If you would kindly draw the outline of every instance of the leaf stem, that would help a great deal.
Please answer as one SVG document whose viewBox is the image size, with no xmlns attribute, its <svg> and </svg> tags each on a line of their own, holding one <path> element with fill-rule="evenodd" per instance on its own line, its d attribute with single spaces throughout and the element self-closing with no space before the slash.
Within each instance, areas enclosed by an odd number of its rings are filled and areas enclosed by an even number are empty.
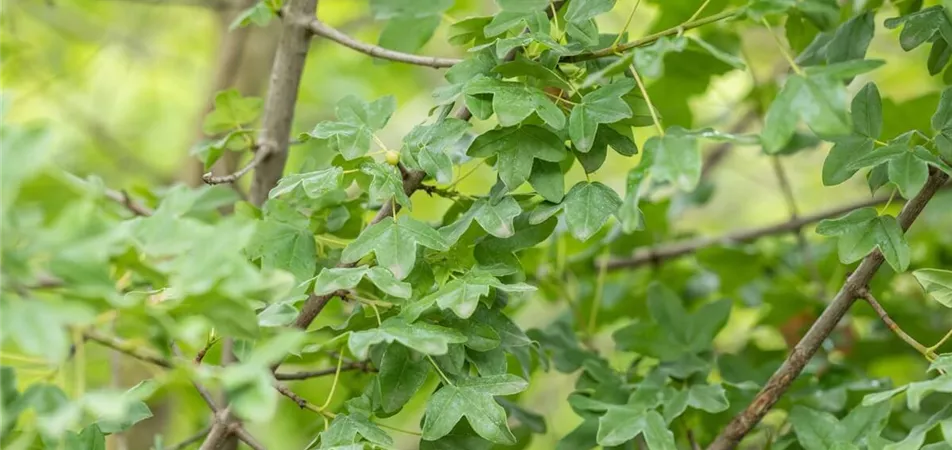
<svg viewBox="0 0 952 450">
<path fill-rule="evenodd" d="M 893 189 L 893 190 L 890 195 L 890 196 L 884 206 L 880 209 L 878 213 L 881 217 L 885 212 L 889 207 L 894 199 L 897 192 L 897 189 Z"/>
<path fill-rule="evenodd" d="M 652 120 L 660 136 L 664 137 L 665 133 L 664 130 L 657 115 L 653 104 L 642 80 L 634 64 L 630 64 L 629 68 L 638 86 L 647 103 Z"/>
<path fill-rule="evenodd" d="M 708 5 L 709 4 L 711 0 L 705 0 L 699 7 L 686 22 L 693 22 L 703 11 Z"/>
<path fill-rule="evenodd" d="M 426 357 L 442 379 L 444 383 L 450 386 L 455 386 L 448 378 L 435 361 L 430 355 L 426 355 Z"/>
<path fill-rule="evenodd" d="M 928 348 L 928 350 L 934 352 L 940 347 L 952 338 L 952 330 L 950 330 L 939 342 L 932 346 Z"/>
<path fill-rule="evenodd" d="M 388 151 L 388 148 L 376 134 L 372 133 L 371 134 L 374 141 L 384 152 Z"/>
<path fill-rule="evenodd" d="M 777 46 L 781 54 L 787 61 L 791 67 L 792 70 L 798 75 L 803 76 L 804 74 L 802 70 L 789 53 L 769 23 L 766 18 L 762 18 L 761 21 L 767 29 Z"/>
<path fill-rule="evenodd" d="M 378 426 L 382 428 L 389 429 L 389 430 L 403 433 L 416 436 L 422 436 L 422 432 L 407 430 L 395 427 L 384 423 L 378 422 L 373 422 Z"/>
<path fill-rule="evenodd" d="M 479 169 L 481 163 L 477 162 L 470 170 L 458 178 L 451 184 L 447 188 L 447 190 L 451 190 L 456 187 L 459 183 L 471 175 L 477 170 Z"/>
<path fill-rule="evenodd" d="M 637 0 L 628 17 L 621 31 L 617 35 L 610 48 L 616 49 L 623 36 L 627 31 L 639 6 L 640 6 L 641 0 Z"/>
<path fill-rule="evenodd" d="M 344 352 L 343 350 L 338 353 L 338 359 L 334 377 L 332 383 L 328 396 L 323 405 L 318 408 L 323 411 L 328 407 L 332 400 L 335 392 L 336 387 L 338 383 L 343 361 L 343 356 Z M 379 321 L 379 315 L 378 318 Z"/>
</svg>

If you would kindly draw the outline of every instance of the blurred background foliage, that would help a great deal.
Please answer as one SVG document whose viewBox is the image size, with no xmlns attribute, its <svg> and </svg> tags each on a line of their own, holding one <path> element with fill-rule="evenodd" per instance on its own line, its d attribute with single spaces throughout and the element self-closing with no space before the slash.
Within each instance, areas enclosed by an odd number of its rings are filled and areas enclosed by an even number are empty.
<svg viewBox="0 0 952 450">
<path fill-rule="evenodd" d="M 201 120 L 220 80 L 247 95 L 263 96 L 278 32 L 277 23 L 228 31 L 233 16 L 247 5 L 224 0 L 5 0 L 0 19 L 4 122 L 43 128 L 44 138 L 28 151 L 73 174 L 100 176 L 107 186 L 148 198 L 179 182 L 197 187 L 202 168 L 190 152 L 201 139 Z M 726 365 L 760 370 L 766 379 L 847 273 L 831 243 L 806 228 L 822 281 L 814 286 L 791 234 L 746 245 L 708 248 L 691 258 L 606 274 L 599 315 L 608 326 L 589 342 L 596 348 L 610 351 L 612 323 L 645 316 L 645 290 L 651 280 L 659 280 L 694 299 L 725 295 L 736 300 L 731 319 L 714 342 Z M 711 170 L 695 193 L 664 195 L 643 206 L 649 229 L 613 243 L 610 252 L 625 256 L 637 247 L 698 235 L 707 236 L 786 221 L 791 216 L 770 159 L 756 146 L 730 146 L 719 161 L 707 160 Z M 757 133 L 757 116 L 775 94 L 777 76 L 787 69 L 765 28 L 727 22 L 724 40 L 734 39 L 751 72 L 692 61 L 690 54 L 668 54 L 665 77 L 650 82 L 648 89 L 668 125 Z M 432 108 L 431 90 L 445 83 L 442 70 L 377 61 L 318 37 L 312 42 L 296 111 L 294 135 L 332 117 L 335 103 L 347 94 L 370 100 L 393 93 L 399 108 L 379 138 L 394 147 Z M 905 53 L 898 44 L 898 31 L 882 28 L 882 20 L 896 15 L 896 8 L 885 4 L 876 14 L 877 32 L 866 58 L 888 60 L 889 64 L 852 83 L 853 92 L 872 80 L 884 94 L 885 139 L 914 128 L 928 130 L 944 76 L 930 76 L 926 68 L 927 48 Z M 923 378 L 928 362 L 886 331 L 869 308 L 858 304 L 828 349 L 835 367 L 816 367 L 810 372 L 837 370 L 901 384 Z M 529 269 L 553 260 L 572 274 L 565 282 L 542 281 L 539 295 L 517 306 L 515 316 L 522 328 L 545 328 L 558 319 L 586 323 L 597 288 L 588 248 L 564 234 L 523 259 Z M 837 206 L 871 195 L 861 176 L 833 188 L 822 186 L 820 167 L 830 145 L 815 143 L 781 158 L 801 214 Z M 877 276 L 873 289 L 904 329 L 924 342 L 936 342 L 952 324 L 948 311 L 925 297 L 910 274 Z M 127 448 L 147 448 L 153 433 L 167 433 L 169 443 L 185 437 L 207 421 L 207 413 L 191 386 L 184 382 L 166 387 L 149 402 L 155 417 L 132 429 Z M 575 375 L 537 370 L 520 404 L 545 416 L 548 430 L 527 444 L 531 449 L 550 449 L 581 421 L 564 399 L 573 391 Z M 910 233 L 913 267 L 952 267 L 952 196 L 947 192 L 935 199 Z M 90 387 L 116 383 L 125 389 L 155 370 L 132 360 L 117 361 L 107 350 L 89 347 L 84 375 L 66 369 L 55 375 L 66 391 L 75 395 L 79 378 Z M 274 448 L 302 448 L 323 426 L 319 418 L 282 400 L 279 415 L 290 419 L 249 425 L 250 430 Z M 358 39 L 376 43 L 387 23 L 375 20 L 366 0 L 320 0 L 318 17 Z M 681 23 L 697 9 L 697 0 L 645 0 L 629 29 L 629 36 L 640 36 Z M 498 7 L 490 0 L 457 0 L 419 54 L 465 57 L 465 50 L 447 43 L 448 26 L 468 16 L 492 14 Z M 80 194 L 54 169 L 22 186 L 21 201 L 63 208 Z M 816 408 L 841 412 L 852 389 L 840 384 L 832 391 L 816 380 L 794 394 L 812 397 Z M 592 178 L 624 192 L 626 174 L 639 160 L 612 155 Z M 451 202 L 417 193 L 413 215 L 430 221 L 439 219 Z M 292 147 L 289 171 L 309 161 L 326 161 L 329 153 L 313 141 Z M 597 18 L 603 33 L 621 29 L 636 0 L 619 0 L 613 11 Z M 247 33 L 240 60 L 221 74 L 221 55 L 235 33 Z M 463 192 L 491 185 L 493 172 L 485 165 L 460 185 Z M 302 382 L 299 393 L 319 398 L 329 388 L 329 378 Z M 360 373 L 343 377 L 343 389 L 361 389 Z M 787 28 L 790 45 L 800 51 L 810 39 L 799 38 Z M 417 438 L 396 434 L 398 448 L 411 448 Z M 639 146 L 655 131 L 640 127 L 635 134 Z M 30 363 L 7 362 L 24 367 L 21 383 L 29 383 Z M 586 178 L 579 166 L 569 175 L 570 183 Z M 406 409 L 422 411 L 424 398 L 418 396 Z M 630 356 L 608 352 L 620 368 Z M 725 8 L 729 1 L 713 1 L 709 11 Z M 720 150 L 715 142 L 705 148 L 707 157 Z M 392 425 L 415 428 L 413 419 Z"/>
</svg>

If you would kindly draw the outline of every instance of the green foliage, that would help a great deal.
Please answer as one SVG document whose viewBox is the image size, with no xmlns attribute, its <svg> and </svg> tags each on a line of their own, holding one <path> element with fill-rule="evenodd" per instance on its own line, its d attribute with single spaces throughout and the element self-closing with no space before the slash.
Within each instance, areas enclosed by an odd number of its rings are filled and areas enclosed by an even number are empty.
<svg viewBox="0 0 952 450">
<path fill-rule="evenodd" d="M 107 189 L 99 179 L 80 180 L 52 166 L 50 129 L 3 120 L 2 275 L 0 330 L 0 444 L 14 448 L 105 449 L 108 441 L 161 413 L 153 404 L 196 387 L 221 391 L 238 428 L 275 430 L 265 439 L 271 448 L 360 449 L 618 448 L 687 449 L 712 443 L 736 416 L 776 394 L 775 415 L 737 420 L 753 427 L 741 447 L 811 449 L 939 449 L 952 443 L 952 357 L 947 348 L 952 285 L 947 194 L 930 199 L 935 182 L 952 173 L 952 88 L 907 101 L 908 91 L 894 92 L 897 69 L 950 74 L 952 27 L 945 4 L 771 0 L 651 1 L 652 11 L 616 7 L 615 0 L 496 0 L 497 12 L 444 25 L 448 17 L 483 9 L 450 0 L 368 0 L 382 48 L 417 54 L 436 36 L 445 36 L 465 59 L 447 70 L 428 110 L 402 92 L 370 101 L 334 92 L 335 118 L 300 103 L 288 158 L 259 123 L 266 102 L 231 89 L 219 92 L 201 127 L 208 138 L 191 151 L 208 171 L 227 152 L 272 152 L 249 162 L 250 201 L 227 187 Z M 754 182 L 778 175 L 792 222 L 710 238 L 702 217 L 718 209 L 742 224 L 748 217 L 737 206 L 759 200 L 759 192 L 721 193 L 724 186 L 739 186 L 733 176 L 711 177 L 713 143 L 749 158 L 770 158 L 775 167 Z M 888 186 L 889 205 L 846 208 L 838 217 L 800 213 L 783 165 L 796 161 L 796 182 L 847 188 L 861 171 L 872 194 Z M 857 305 L 838 327 L 789 351 L 820 312 L 858 263 L 877 251 L 891 268 L 842 296 L 876 292 L 876 316 Z M 107 358 L 100 346 L 158 367 L 128 391 L 107 386 L 99 375 L 87 390 L 85 374 Z M 304 22 L 278 2 L 264 1 L 236 14 L 231 28 Z M 908 235 L 899 219 L 919 215 L 898 212 L 899 196 L 927 211 Z M 301 84 L 302 100 L 351 86 L 343 79 L 321 86 Z M 762 39 L 787 72 L 764 77 Z M 198 429 L 198 399 L 182 401 L 182 424 Z M 828 150 L 821 170 L 801 174 L 816 146 Z M 721 116 L 740 121 L 730 133 L 706 127 Z M 380 60 L 392 58 L 378 48 L 349 43 Z M 388 90 L 400 82 L 375 78 L 375 91 Z M 898 42 L 875 24 L 886 14 L 885 29 L 899 29 Z M 866 59 L 875 38 L 881 60 Z M 308 65 L 324 71 L 323 53 Z M 923 44 L 931 44 L 931 53 L 908 53 Z M 328 382 L 295 382 L 324 374 Z M 276 76 L 293 64 L 275 64 Z M 793 230 L 801 239 L 776 236 Z"/>
</svg>

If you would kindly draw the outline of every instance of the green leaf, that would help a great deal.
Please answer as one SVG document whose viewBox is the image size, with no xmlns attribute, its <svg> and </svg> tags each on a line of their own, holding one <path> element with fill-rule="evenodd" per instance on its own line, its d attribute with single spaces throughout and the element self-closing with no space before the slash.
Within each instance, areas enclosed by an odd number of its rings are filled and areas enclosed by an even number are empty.
<svg viewBox="0 0 952 450">
<path fill-rule="evenodd" d="M 528 292 L 535 290 L 532 286 L 522 283 L 512 284 L 505 284 L 499 281 L 496 277 L 478 270 L 473 270 L 458 278 L 451 280 L 434 292 L 418 300 L 414 300 L 403 307 L 400 314 L 405 320 L 412 322 L 435 304 L 442 309 L 451 309 L 459 318 L 466 319 L 471 317 L 478 307 L 479 299 L 488 295 L 491 288 L 496 288 L 507 293 Z"/>
<path fill-rule="evenodd" d="M 866 207 L 857 209 L 837 218 L 831 219 L 825 219 L 819 222 L 816 228 L 818 234 L 829 236 L 838 236 L 842 235 L 865 228 L 868 222 L 876 219 L 879 215 L 876 208 Z"/>
<path fill-rule="evenodd" d="M 645 416 L 645 427 L 643 431 L 644 437 L 649 450 L 677 450 L 677 446 L 672 432 L 668 428 L 665 420 L 657 411 L 648 411 Z"/>
<path fill-rule="evenodd" d="M 812 66 L 804 69 L 804 73 L 810 78 L 814 78 L 823 77 L 836 80 L 850 80 L 857 76 L 861 75 L 876 69 L 885 64 L 884 60 L 854 60 L 835 63 L 824 66 Z"/>
<path fill-rule="evenodd" d="M 276 411 L 278 402 L 277 392 L 272 385 L 273 377 L 266 367 L 260 367 L 256 365 L 241 364 L 228 366 L 223 371 L 221 377 L 222 387 L 228 396 L 230 408 L 241 418 L 254 421 L 266 421 L 271 419 Z"/>
<path fill-rule="evenodd" d="M 476 138 L 470 146 L 467 152 L 468 156 L 485 158 L 496 155 L 497 159 L 495 167 L 499 173 L 500 178 L 510 190 L 517 188 L 529 178 L 535 159 L 552 162 L 562 161 L 566 155 L 565 146 L 558 136 L 541 127 L 533 125 L 525 125 L 517 128 L 501 128 L 489 131 Z"/>
<path fill-rule="evenodd" d="M 904 385 L 897 388 L 886 391 L 868 394 L 863 399 L 861 404 L 864 406 L 870 406 L 885 402 L 890 399 L 899 394 L 906 391 L 908 389 L 908 385 Z"/>
<path fill-rule="evenodd" d="M 902 26 L 903 28 L 900 34 L 900 45 L 906 52 L 914 49 L 923 43 L 931 40 L 938 32 L 946 42 L 952 41 L 952 28 L 942 6 L 935 6 L 895 18 L 888 19 L 883 23 L 887 28 L 894 29 Z"/>
<path fill-rule="evenodd" d="M 952 308 L 952 271 L 937 269 L 920 269 L 912 273 L 928 295 L 946 307 Z"/>
<path fill-rule="evenodd" d="M 349 161 L 366 155 L 370 148 L 374 132 L 383 128 L 387 123 L 396 107 L 395 100 L 392 96 L 387 96 L 370 103 L 366 103 L 353 96 L 346 96 L 337 103 L 336 110 L 338 121 L 321 122 L 317 124 L 313 130 L 301 136 L 303 138 L 310 138 L 328 141 L 332 149 L 341 153 L 344 158 Z"/>
<path fill-rule="evenodd" d="M 854 97 L 851 104 L 851 114 L 853 121 L 854 131 L 859 134 L 875 139 L 881 135 L 883 121 L 882 104 L 881 96 L 877 87 L 874 83 L 870 82 L 865 85 Z"/>
<path fill-rule="evenodd" d="M 482 437 L 494 443 L 513 445 L 516 440 L 509 428 L 505 411 L 494 399 L 494 395 L 511 395 L 524 391 L 528 385 L 526 381 L 514 375 L 505 374 L 477 378 L 467 377 L 459 379 L 452 385 L 444 385 L 428 400 L 422 431 L 424 440 L 432 441 L 448 435 L 459 421 L 465 417 L 474 431 Z"/>
<path fill-rule="evenodd" d="M 393 413 L 401 409 L 425 383 L 430 370 L 430 365 L 425 359 L 418 356 L 402 345 L 398 344 L 392 344 L 387 346 L 381 357 L 377 378 L 377 387 L 380 393 L 382 409 L 387 413 Z"/>
<path fill-rule="evenodd" d="M 598 444 L 604 446 L 611 446 L 620 445 L 633 439 L 643 432 L 648 426 L 648 412 L 642 407 L 625 406 L 611 406 L 607 409 L 606 413 L 599 418 L 596 439 Z"/>
<path fill-rule="evenodd" d="M 243 97 L 236 89 L 229 89 L 216 94 L 214 101 L 214 110 L 206 116 L 203 123 L 203 130 L 207 135 L 212 135 L 238 128 L 255 120 L 261 112 L 263 101 L 256 97 Z"/>
<path fill-rule="evenodd" d="M 229 32 L 237 28 L 248 26 L 252 24 L 262 27 L 266 26 L 276 15 L 266 1 L 259 1 L 252 6 L 239 13 L 232 22 L 229 27 Z"/>
<path fill-rule="evenodd" d="M 621 97 L 626 94 L 634 87 L 634 81 L 630 79 L 626 79 L 601 87 L 583 96 L 581 102 L 573 107 L 569 120 L 569 134 L 576 147 L 583 152 L 589 151 L 594 143 L 599 124 L 607 124 L 616 122 L 632 116 L 632 111 L 628 105 Z"/>
<path fill-rule="evenodd" d="M 481 76 L 467 83 L 464 92 L 468 95 L 490 94 L 493 96 L 492 107 L 501 126 L 506 127 L 517 125 L 521 123 L 534 112 L 546 123 L 558 130 L 565 126 L 565 116 L 557 106 L 549 100 L 543 91 L 518 82 L 508 82 L 489 77 Z"/>
<path fill-rule="evenodd" d="M 928 178 L 929 172 L 928 166 L 926 162 L 920 159 L 912 151 L 907 151 L 890 160 L 888 166 L 888 175 L 891 182 L 895 183 L 903 197 L 910 199 L 914 197 L 925 184 Z"/>
<path fill-rule="evenodd" d="M 308 198 L 315 199 L 320 197 L 336 189 L 340 188 L 343 177 L 343 170 L 339 167 L 333 166 L 326 169 L 311 172 L 292 174 L 286 176 L 281 179 L 276 187 L 269 192 L 269 198 L 274 198 L 291 192 L 299 186 L 303 189 Z"/>
<path fill-rule="evenodd" d="M 437 14 L 425 17 L 398 17 L 389 19 L 380 34 L 377 44 L 381 47 L 405 53 L 416 53 L 429 41 L 442 21 L 442 17 Z"/>
<path fill-rule="evenodd" d="M 729 405 L 727 397 L 723 387 L 719 385 L 707 385 L 697 384 L 690 387 L 688 391 L 688 405 L 693 408 L 702 410 L 711 413 L 717 413 L 726 410 Z"/>
<path fill-rule="evenodd" d="M 313 277 L 317 266 L 317 252 L 313 234 L 305 227 L 272 219 L 262 220 L 255 229 L 255 233 L 252 239 L 246 247 L 246 253 L 251 260 L 260 260 L 261 267 L 268 270 L 275 269 L 284 270 L 294 275 L 296 280 L 302 281 Z"/>
<path fill-rule="evenodd" d="M 452 180 L 453 172 L 452 162 L 446 152 L 459 142 L 466 133 L 470 126 L 468 122 L 453 118 L 446 118 L 436 123 L 429 125 L 418 125 L 404 138 L 404 142 L 411 154 L 416 150 L 415 156 L 423 169 L 440 183 L 448 183 Z"/>
<path fill-rule="evenodd" d="M 601 14 L 611 11 L 615 4 L 615 0 L 575 0 L 569 3 L 569 7 L 565 14 L 565 20 L 572 22 L 583 22 L 593 18 Z"/>
<path fill-rule="evenodd" d="M 868 167 L 874 167 L 890 161 L 899 156 L 909 152 L 908 146 L 903 143 L 892 144 L 882 147 L 876 149 L 855 159 L 846 166 L 851 170 L 856 170 Z"/>
<path fill-rule="evenodd" d="M 650 158 L 653 162 L 651 173 L 657 181 L 667 181 L 672 183 L 680 189 L 690 193 L 695 189 L 700 180 L 702 165 L 699 147 L 696 138 L 690 135 L 683 135 L 668 133 L 662 136 L 652 136 L 644 145 L 645 157 Z"/>
<path fill-rule="evenodd" d="M 825 186 L 832 186 L 840 184 L 850 179 L 858 170 L 849 167 L 853 162 L 873 151 L 874 147 L 874 140 L 866 136 L 852 135 L 847 137 L 834 140 L 834 145 L 831 149 L 824 162 L 822 170 L 822 181 Z M 854 108 L 854 128 L 856 123 Z"/>
<path fill-rule="evenodd" d="M 388 19 L 396 17 L 423 17 L 439 15 L 453 6 L 453 0 L 435 0 L 422 2 L 417 0 L 370 0 L 370 7 L 374 14 L 374 17 L 379 20 Z"/>
<path fill-rule="evenodd" d="M 513 224 L 513 220 L 522 212 L 521 208 L 516 200 L 510 196 L 505 196 L 494 204 L 491 199 L 481 199 L 476 202 L 473 207 L 475 211 L 474 217 L 477 222 L 487 233 L 500 238 L 506 238 L 512 236 L 515 232 Z"/>
<path fill-rule="evenodd" d="M 952 87 L 942 90 L 937 108 L 931 119 L 931 125 L 933 129 L 938 132 L 946 130 L 952 129 Z"/>
<path fill-rule="evenodd" d="M 830 76 L 807 76 L 791 75 L 766 113 L 764 129 L 761 136 L 765 151 L 770 154 L 775 154 L 784 148 L 795 132 L 798 120 L 802 118 L 815 133 L 821 136 L 835 136 L 848 134 L 852 128 L 845 107 L 845 90 L 840 82 Z"/>
<path fill-rule="evenodd" d="M 554 86 L 566 91 L 572 90 L 572 86 L 556 71 L 536 61 L 528 59 L 521 55 L 518 55 L 515 60 L 503 63 L 493 69 L 493 72 L 501 75 L 505 78 L 513 78 L 519 76 L 524 76 L 531 77 L 538 80 L 546 86 Z"/>
<path fill-rule="evenodd" d="M 424 354 L 431 355 L 442 355 L 447 353 L 449 344 L 462 343 L 467 340 L 463 335 L 452 329 L 423 322 L 410 323 L 400 317 L 392 317 L 385 320 L 378 328 L 362 331 L 354 332 L 350 335 L 348 344 L 351 351 L 358 359 L 366 359 L 370 346 L 383 342 L 391 343 L 396 342 Z"/>
<path fill-rule="evenodd" d="M 910 250 L 903 231 L 894 216 L 880 216 L 871 220 L 841 236 L 838 242 L 838 249 L 841 262 L 845 264 L 852 263 L 861 259 L 877 248 L 882 252 L 887 262 L 896 272 L 903 272 L 908 266 L 910 259 Z"/>
<path fill-rule="evenodd" d="M 365 277 L 386 294 L 405 299 L 410 297 L 412 288 L 410 284 L 398 281 L 390 271 L 381 267 L 362 266 L 353 268 L 324 268 L 315 280 L 314 295 L 326 295 L 342 289 L 351 289 L 356 287 L 359 283 Z"/>
<path fill-rule="evenodd" d="M 927 433 L 941 423 L 947 421 L 952 415 L 952 405 L 947 405 L 941 410 L 937 412 L 924 422 L 913 427 L 902 441 L 890 444 L 883 447 L 884 450 L 916 450 L 921 448 L 926 438 Z"/>
<path fill-rule="evenodd" d="M 402 280 L 410 273 L 416 262 L 417 244 L 438 251 L 445 251 L 449 249 L 449 245 L 437 231 L 423 223 L 406 216 L 402 216 L 396 220 L 391 217 L 386 218 L 364 230 L 360 235 L 345 248 L 341 256 L 342 263 L 351 263 L 372 252 L 376 255 L 378 263 L 392 272 L 397 279 Z"/>
<path fill-rule="evenodd" d="M 618 195 L 610 188 L 599 182 L 580 182 L 575 185 L 566 196 L 564 201 L 565 219 L 569 229 L 573 236 L 580 241 L 586 241 L 601 229 L 611 215 L 615 214 L 622 203 Z"/>
<path fill-rule="evenodd" d="M 800 444 L 806 450 L 826 450 L 831 448 L 836 442 L 835 437 L 839 423 L 835 416 L 828 413 L 806 408 L 798 405 L 792 409 L 789 416 L 789 420 L 792 426 Z"/>
<path fill-rule="evenodd" d="M 403 187 L 403 180 L 401 175 L 395 167 L 388 164 L 371 162 L 361 164 L 360 169 L 362 172 L 373 177 L 369 190 L 371 200 L 380 203 L 388 202 L 392 199 L 401 205 L 409 209 L 412 207 L 410 200 Z"/>
<path fill-rule="evenodd" d="M 329 427 L 321 433 L 321 449 L 334 449 L 357 442 L 358 435 L 370 442 L 388 448 L 393 446 L 393 440 L 385 431 L 369 420 L 366 415 L 356 412 L 345 414 L 338 413 L 331 422 Z M 358 448 L 365 448 L 361 444 Z"/>
<path fill-rule="evenodd" d="M 561 202 L 565 193 L 565 178 L 560 164 L 556 162 L 551 162 L 538 159 L 533 161 L 532 171 L 528 180 L 533 189 L 547 201 L 555 203 Z"/>
<path fill-rule="evenodd" d="M 68 433 L 65 440 L 65 450 L 106 450 L 106 445 L 104 432 L 95 423 L 86 427 L 77 435 L 73 433 Z"/>
</svg>

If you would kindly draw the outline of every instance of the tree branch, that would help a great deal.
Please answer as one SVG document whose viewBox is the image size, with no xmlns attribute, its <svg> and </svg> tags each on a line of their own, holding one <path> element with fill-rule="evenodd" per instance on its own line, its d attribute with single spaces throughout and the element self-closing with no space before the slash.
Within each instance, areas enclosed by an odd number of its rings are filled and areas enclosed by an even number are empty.
<svg viewBox="0 0 952 450">
<path fill-rule="evenodd" d="M 251 161 L 243 167 L 235 172 L 221 176 L 214 176 L 212 172 L 210 172 L 203 174 L 202 179 L 206 184 L 213 185 L 229 183 L 233 183 L 250 171 L 258 166 L 262 161 L 266 159 L 269 153 L 269 147 L 259 148 L 254 154 L 254 156 Z"/>
<path fill-rule="evenodd" d="M 638 267 L 648 264 L 657 264 L 667 260 L 695 253 L 700 250 L 711 246 L 753 241 L 768 236 L 793 232 L 809 224 L 825 219 L 836 217 L 857 209 L 886 203 L 887 198 L 877 197 L 845 205 L 769 226 L 732 232 L 719 237 L 703 237 L 666 244 L 636 251 L 632 257 L 628 258 L 611 260 L 608 264 L 608 270 L 614 270 Z"/>
<path fill-rule="evenodd" d="M 142 349 L 129 342 L 91 330 L 87 330 L 82 333 L 85 339 L 93 341 L 139 360 L 146 362 L 168 369 L 172 369 L 175 365 L 170 361 L 153 353 Z"/>
<path fill-rule="evenodd" d="M 337 370 L 336 367 L 312 371 L 306 371 L 283 373 L 275 373 L 275 378 L 278 380 L 302 380 L 326 376 L 335 374 Z M 370 366 L 368 361 L 364 361 L 360 362 L 356 362 L 346 363 L 341 366 L 341 371 L 351 371 L 374 372 L 376 370 Z"/>
<path fill-rule="evenodd" d="M 195 443 L 203 439 L 211 430 L 212 426 L 207 426 L 201 430 L 193 435 L 187 438 L 181 442 L 168 448 L 168 450 L 183 450 Z"/>
<path fill-rule="evenodd" d="M 722 450 L 733 449 L 761 420 L 764 416 L 787 390 L 855 301 L 861 294 L 884 261 L 882 253 L 878 249 L 864 258 L 857 268 L 848 278 L 832 302 L 814 323 L 806 334 L 794 348 L 781 366 L 771 377 L 743 412 L 739 413 L 716 438 L 707 450 Z M 932 169 L 927 182 L 917 195 L 904 206 L 898 217 L 898 221 L 903 230 L 907 230 L 939 189 L 945 184 L 949 177 L 939 170 Z"/>
<path fill-rule="evenodd" d="M 392 50 L 357 40 L 329 26 L 317 19 L 312 19 L 308 26 L 310 31 L 314 34 L 328 39 L 354 50 L 377 58 L 404 63 L 435 68 L 447 68 L 459 63 L 462 59 L 433 57 L 406 53 Z"/>
<path fill-rule="evenodd" d="M 310 38 L 308 23 L 315 15 L 318 0 L 292 0 L 286 5 L 287 13 L 282 16 L 282 31 L 272 69 L 262 120 L 262 130 L 258 138 L 258 151 L 267 151 L 266 157 L 256 167 L 250 194 L 251 203 L 260 207 L 268 197 L 268 193 L 277 183 L 283 174 L 286 161 L 289 139 L 299 87 L 307 56 Z"/>
</svg>

